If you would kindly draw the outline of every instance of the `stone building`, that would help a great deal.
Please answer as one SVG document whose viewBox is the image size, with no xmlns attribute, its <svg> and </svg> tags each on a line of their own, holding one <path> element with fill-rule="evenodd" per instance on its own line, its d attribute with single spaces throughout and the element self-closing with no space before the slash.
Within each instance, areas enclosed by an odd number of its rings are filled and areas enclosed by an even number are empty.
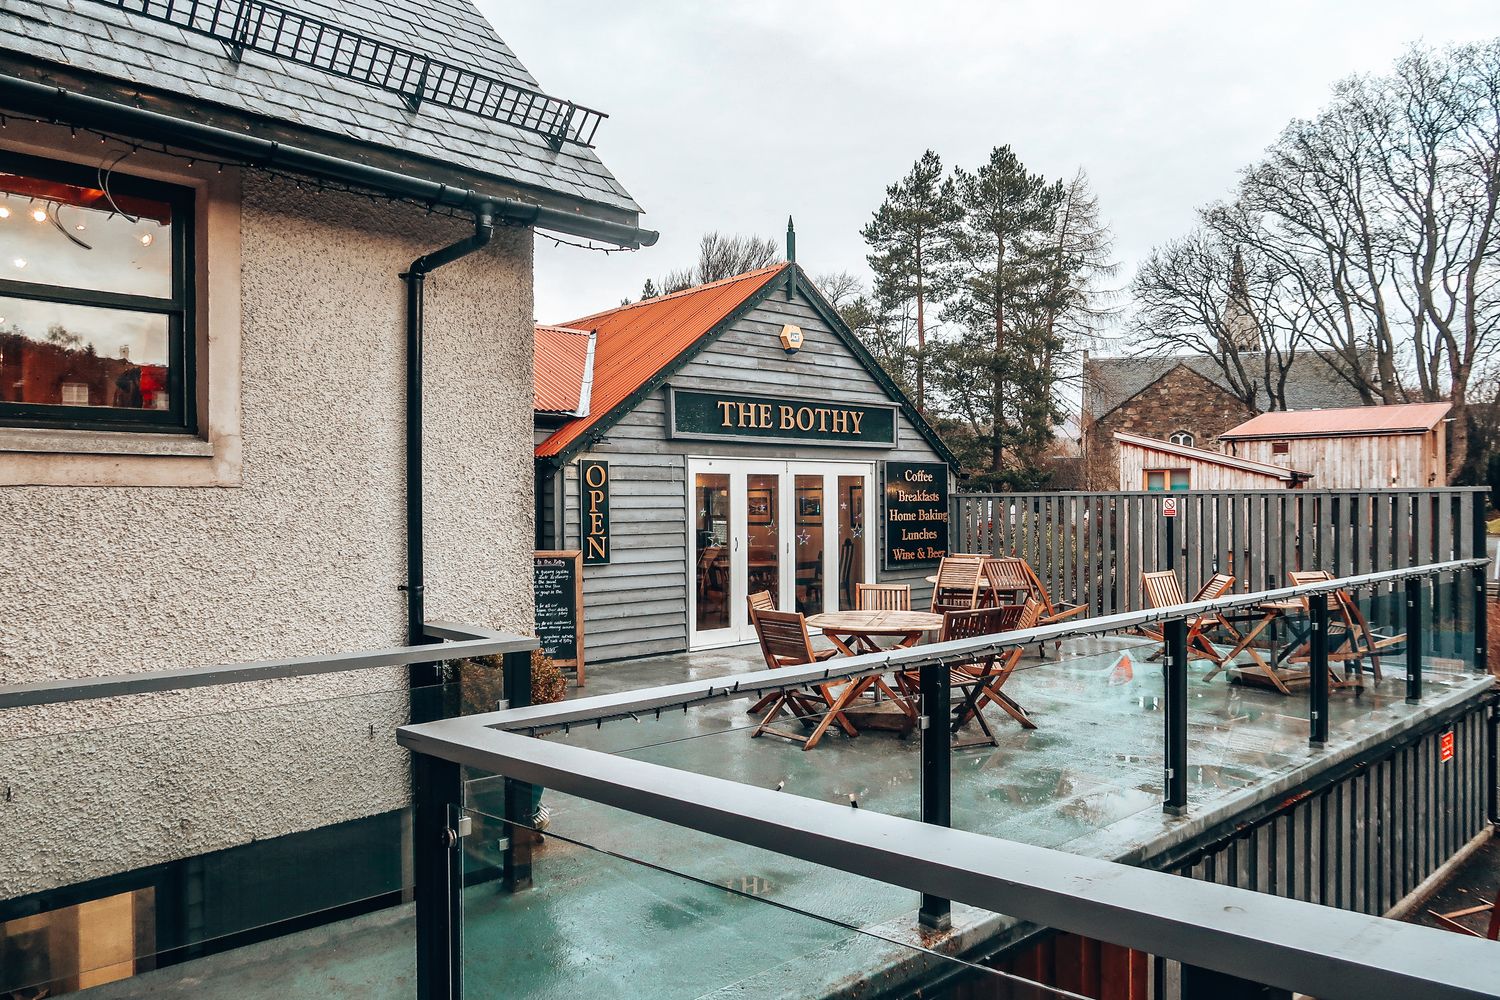
<svg viewBox="0 0 1500 1000">
<path fill-rule="evenodd" d="M 1092 489 L 1115 489 L 1119 475 L 1114 434 L 1125 433 L 1164 440 L 1174 444 L 1219 451 L 1219 435 L 1270 408 L 1263 393 L 1257 393 L 1252 404 L 1236 395 L 1212 358 L 1195 354 L 1163 357 L 1084 357 L 1081 432 L 1087 484 Z M 1288 410 L 1360 406 L 1359 393 L 1316 355 L 1304 352 L 1293 362 L 1286 381 L 1285 400 Z M 1240 357 L 1248 371 L 1259 365 L 1257 353 L 1241 351 Z"/>
</svg>

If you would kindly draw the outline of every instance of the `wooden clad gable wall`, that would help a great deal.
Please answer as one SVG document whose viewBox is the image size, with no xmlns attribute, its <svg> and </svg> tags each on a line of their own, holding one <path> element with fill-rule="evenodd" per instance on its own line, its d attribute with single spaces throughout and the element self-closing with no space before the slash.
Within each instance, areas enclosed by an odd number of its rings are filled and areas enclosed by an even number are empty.
<svg viewBox="0 0 1500 1000">
<path fill-rule="evenodd" d="M 1230 490 L 1251 489 L 1258 490 L 1292 488 L 1290 483 L 1270 474 L 1232 468 L 1205 460 L 1164 452 L 1123 441 L 1117 441 L 1120 490 L 1137 491 L 1145 489 L 1145 472 L 1149 469 L 1188 469 L 1190 473 L 1190 485 L 1193 490 Z"/>
<path fill-rule="evenodd" d="M 943 461 L 903 414 L 898 414 L 896 449 L 843 448 L 801 443 L 775 444 L 668 440 L 665 389 L 648 394 L 598 442 L 563 468 L 562 536 L 550 535 L 561 548 L 579 546 L 578 457 L 610 462 L 611 564 L 585 567 L 585 648 L 590 663 L 684 650 L 687 644 L 687 547 L 690 542 L 686 478 L 688 456 L 778 460 L 863 462 L 874 466 L 871 489 L 879 493 L 879 463 L 886 460 Z M 844 402 L 888 403 L 888 395 L 800 292 L 789 302 L 779 287 L 668 380 L 680 389 L 716 390 Z M 918 605 L 929 599 L 922 577 L 933 570 L 931 566 L 887 575 L 878 569 L 882 554 L 876 549 L 876 574 L 880 580 L 912 583 Z M 805 337 L 803 349 L 794 356 L 785 355 L 778 338 L 783 324 L 800 325 Z M 881 514 L 877 494 L 875 516 Z"/>
<path fill-rule="evenodd" d="M 1232 442 L 1233 453 L 1242 458 L 1289 467 L 1313 473 L 1310 487 L 1324 489 L 1430 488 L 1447 486 L 1444 424 L 1427 433 L 1334 436 L 1286 439 L 1287 454 L 1278 455 L 1273 452 L 1274 440 L 1246 440 Z"/>
</svg>

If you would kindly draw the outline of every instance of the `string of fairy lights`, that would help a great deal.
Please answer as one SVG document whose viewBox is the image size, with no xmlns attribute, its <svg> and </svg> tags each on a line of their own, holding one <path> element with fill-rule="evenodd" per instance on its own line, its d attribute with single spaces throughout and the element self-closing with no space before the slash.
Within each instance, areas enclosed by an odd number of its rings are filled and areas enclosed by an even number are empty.
<svg viewBox="0 0 1500 1000">
<path fill-rule="evenodd" d="M 237 160 L 202 154 L 163 143 L 141 139 L 88 126 L 81 126 L 50 118 L 7 112 L 0 115 L 0 130 L 7 129 L 12 121 L 68 129 L 71 138 L 76 141 L 98 140 L 99 144 L 107 146 L 112 143 L 126 148 L 99 162 L 101 186 L 107 186 L 108 177 L 120 164 L 142 151 L 185 161 L 190 169 L 202 165 L 212 167 L 220 174 L 227 167 L 252 170 L 296 184 L 299 190 L 345 194 L 368 199 L 373 204 L 405 204 L 423 208 L 428 214 L 442 217 L 468 219 L 470 215 L 456 208 L 421 199 L 391 194 L 355 185 L 313 177 L 250 160 Z M 632 251 L 637 248 L 576 241 L 536 230 L 535 236 L 557 245 L 606 254 Z M 502 221 L 501 225 L 522 226 L 518 222 Z"/>
</svg>

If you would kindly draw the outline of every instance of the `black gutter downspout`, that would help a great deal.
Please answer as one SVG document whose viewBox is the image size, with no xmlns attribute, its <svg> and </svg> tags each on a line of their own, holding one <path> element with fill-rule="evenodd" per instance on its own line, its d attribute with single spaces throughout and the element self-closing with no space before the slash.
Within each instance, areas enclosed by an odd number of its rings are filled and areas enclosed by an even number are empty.
<svg viewBox="0 0 1500 1000">
<path fill-rule="evenodd" d="M 428 273 L 478 250 L 490 242 L 494 229 L 494 207 L 486 202 L 476 209 L 474 235 L 416 259 L 401 276 L 407 285 L 406 334 L 407 356 L 406 401 L 406 497 L 407 514 L 406 541 L 407 565 L 406 582 L 400 589 L 406 591 L 409 646 L 431 642 L 425 631 L 425 554 L 423 524 L 424 497 L 423 492 L 424 284 Z M 412 683 L 419 684 L 417 672 L 421 665 L 414 665 Z"/>
<path fill-rule="evenodd" d="M 51 121 L 161 142 L 172 146 L 222 155 L 262 168 L 276 168 L 465 211 L 477 211 L 486 204 L 500 219 L 626 247 L 654 246 L 659 234 L 621 223 L 586 216 L 581 212 L 543 206 L 428 180 L 416 173 L 401 173 L 232 130 L 183 119 L 0 72 L 0 118 L 9 110 Z"/>
</svg>

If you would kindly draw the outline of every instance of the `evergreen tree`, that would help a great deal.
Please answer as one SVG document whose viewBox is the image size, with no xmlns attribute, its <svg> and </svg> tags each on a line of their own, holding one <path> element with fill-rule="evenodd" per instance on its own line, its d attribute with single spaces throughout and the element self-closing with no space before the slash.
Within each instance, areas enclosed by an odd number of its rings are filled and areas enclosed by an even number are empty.
<svg viewBox="0 0 1500 1000">
<path fill-rule="evenodd" d="M 1058 272 L 1073 267 L 1071 256 L 1055 252 L 1053 239 L 1066 189 L 1027 170 L 1008 146 L 1001 146 L 973 173 L 958 169 L 953 180 L 963 217 L 947 227 L 946 275 L 956 293 L 945 314 L 963 325 L 964 337 L 945 351 L 944 367 L 949 404 L 971 415 L 971 423 L 988 448 L 989 476 L 999 479 L 1006 473 L 1006 448 L 1012 448 L 1021 461 L 1035 456 L 1048 441 L 1059 414 L 1054 389 L 1059 378 L 1055 361 L 1062 342 L 1055 321 L 1059 287 L 1068 287 L 1072 280 L 1059 281 Z"/>
<path fill-rule="evenodd" d="M 894 308 L 898 303 L 912 302 L 915 308 L 915 402 L 919 410 L 925 410 L 927 319 L 926 306 L 938 282 L 948 233 L 961 215 L 952 179 L 945 179 L 940 157 L 930 149 L 920 156 L 906 177 L 886 189 L 886 198 L 861 233 L 872 250 L 867 259 L 875 275 L 875 297 Z"/>
</svg>

